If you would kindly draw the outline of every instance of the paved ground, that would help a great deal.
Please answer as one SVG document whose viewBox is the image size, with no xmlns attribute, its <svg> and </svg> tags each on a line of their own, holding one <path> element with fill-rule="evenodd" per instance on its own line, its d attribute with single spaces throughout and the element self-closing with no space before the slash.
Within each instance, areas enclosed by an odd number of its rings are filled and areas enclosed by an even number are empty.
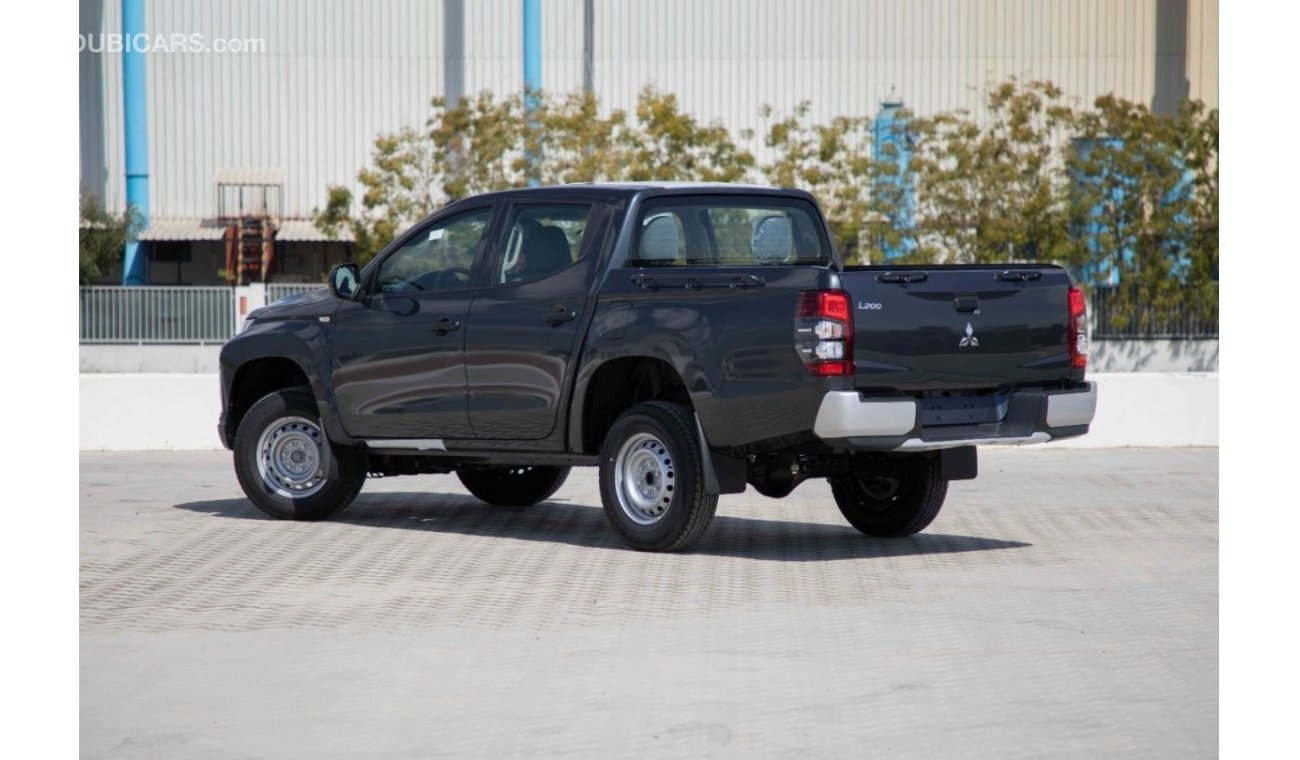
<svg viewBox="0 0 1300 760">
<path fill-rule="evenodd" d="M 452 476 L 373 480 L 338 523 L 296 524 L 265 520 L 240 496 L 225 453 L 81 454 L 81 745 L 87 757 L 773 756 L 838 757 L 1207 757 L 1217 755 L 1217 449 L 1183 450 L 985 451 L 980 480 L 953 484 L 945 510 L 925 535 L 887 542 L 863 537 L 843 523 L 823 482 L 812 482 L 779 503 L 751 493 L 724 498 L 710 534 L 688 555 L 646 555 L 622 549 L 603 520 L 593 471 L 579 469 L 552 501 L 527 510 L 491 508 L 469 499 Z"/>
</svg>

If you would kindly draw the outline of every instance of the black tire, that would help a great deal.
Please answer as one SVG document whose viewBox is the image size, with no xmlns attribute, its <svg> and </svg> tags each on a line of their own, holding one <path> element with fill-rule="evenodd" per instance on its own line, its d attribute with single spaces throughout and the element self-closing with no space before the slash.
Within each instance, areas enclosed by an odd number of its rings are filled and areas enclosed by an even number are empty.
<svg viewBox="0 0 1300 760">
<path fill-rule="evenodd" d="M 259 509 L 274 518 L 305 521 L 323 520 L 337 514 L 355 498 L 364 483 L 366 475 L 366 456 L 355 449 L 329 443 L 324 436 L 315 399 L 311 391 L 305 388 L 294 388 L 274 392 L 262 398 L 252 406 L 240 422 L 234 443 L 234 461 L 237 477 L 244 492 Z M 276 488 L 262 472 L 271 465 L 265 464 L 259 470 L 259 446 L 263 435 L 289 418 L 299 418 L 314 424 L 317 428 L 309 437 L 319 440 L 322 447 L 317 450 L 323 484 L 306 495 L 293 495 L 283 487 Z M 329 456 L 337 462 L 337 476 L 329 479 Z"/>
<path fill-rule="evenodd" d="M 904 459 L 881 457 L 872 472 L 830 478 L 832 493 L 839 509 L 850 524 L 864 534 L 880 537 L 903 537 L 913 535 L 925 529 L 937 516 L 945 500 L 948 482 L 940 477 L 937 457 L 914 456 Z"/>
<path fill-rule="evenodd" d="M 570 467 L 544 466 L 496 466 L 461 470 L 457 470 L 457 476 L 469 492 L 482 501 L 495 506 L 529 506 L 548 499 L 562 486 L 570 472 Z"/>
<path fill-rule="evenodd" d="M 604 511 L 613 527 L 626 543 L 638 550 L 666 552 L 684 549 L 698 541 L 706 531 L 716 511 L 718 495 L 707 493 L 704 480 L 702 451 L 693 416 L 682 406 L 668 402 L 656 401 L 639 404 L 626 411 L 614 423 L 602 444 L 599 479 Z M 647 468 L 645 484 L 651 495 L 641 497 L 647 505 L 647 510 L 639 509 L 630 497 L 619 497 L 627 479 L 619 475 L 621 453 L 642 462 Z"/>
</svg>

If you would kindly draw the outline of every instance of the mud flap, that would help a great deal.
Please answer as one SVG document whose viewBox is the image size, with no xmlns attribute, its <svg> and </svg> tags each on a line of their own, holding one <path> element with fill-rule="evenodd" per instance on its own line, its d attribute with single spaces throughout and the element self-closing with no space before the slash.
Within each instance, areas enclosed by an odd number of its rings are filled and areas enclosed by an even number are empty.
<svg viewBox="0 0 1300 760">
<path fill-rule="evenodd" d="M 976 478 L 978 473 L 977 458 L 977 451 L 975 446 L 962 446 L 954 448 L 943 449 L 938 452 L 940 477 L 945 480 L 967 480 Z"/>
<path fill-rule="evenodd" d="M 747 485 L 747 465 L 745 460 L 714 454 L 709 447 L 698 414 L 694 415 L 701 449 L 706 492 L 715 495 L 745 492 Z"/>
</svg>

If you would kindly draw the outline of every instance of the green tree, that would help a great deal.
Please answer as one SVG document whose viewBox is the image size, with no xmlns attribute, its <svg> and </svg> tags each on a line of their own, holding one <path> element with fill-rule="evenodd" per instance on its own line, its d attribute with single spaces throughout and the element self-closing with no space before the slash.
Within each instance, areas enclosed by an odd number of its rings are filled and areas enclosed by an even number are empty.
<svg viewBox="0 0 1300 760">
<path fill-rule="evenodd" d="M 891 156 L 873 157 L 869 117 L 840 116 L 814 124 L 807 101 L 785 115 L 764 106 L 762 142 L 770 157 L 758 170 L 772 184 L 806 189 L 819 198 L 838 248 L 849 263 L 877 259 L 884 246 L 897 247 L 905 236 L 916 244 L 905 260 L 919 262 L 1053 261 L 1072 265 L 1096 285 L 1117 277 L 1157 307 L 1195 301 L 1199 314 L 1217 316 L 1218 220 L 1218 113 L 1194 102 L 1185 103 L 1176 116 L 1156 117 L 1144 106 L 1106 95 L 1087 111 L 1072 107 L 1056 85 L 1012 79 L 987 89 L 983 117 L 960 110 L 917 119 L 903 113 L 913 157 L 905 166 Z M 316 213 L 317 224 L 328 233 L 350 230 L 361 262 L 368 260 L 404 228 L 458 197 L 525 185 L 531 173 L 546 184 L 594 181 L 744 181 L 755 168 L 755 156 L 743 145 L 753 134 L 734 135 L 718 122 L 703 123 L 682 110 L 676 96 L 646 86 L 631 113 L 616 109 L 602 117 L 599 101 L 591 93 L 510 95 L 499 99 L 486 91 L 451 106 L 435 97 L 426 125 L 376 137 L 370 165 L 358 172 L 359 199 L 345 185 L 330 186 L 326 206 Z M 915 227 L 902 230 L 895 221 L 904 203 L 912 203 Z"/>
<path fill-rule="evenodd" d="M 536 157 L 539 180 L 543 184 L 559 184 L 625 180 L 629 178 L 629 146 L 635 143 L 626 110 L 616 109 L 607 117 L 600 117 L 599 100 L 590 92 L 578 91 L 565 96 L 554 98 L 539 93 L 534 143 L 526 143 Z M 522 174 L 527 172 L 526 156 L 517 168 Z"/>
<path fill-rule="evenodd" d="M 324 209 L 315 211 L 315 221 L 318 228 L 333 237 L 339 237 L 344 229 L 350 231 L 357 260 L 361 263 L 367 262 L 406 226 L 435 209 L 437 202 L 436 176 L 432 175 L 432 144 L 427 135 L 409 127 L 393 134 L 381 135 L 374 140 L 373 165 L 359 172 L 357 179 L 363 188 L 360 210 L 353 210 L 353 192 L 346 186 L 332 185 L 327 188 L 327 201 Z"/>
<path fill-rule="evenodd" d="M 676 96 L 648 86 L 640 92 L 635 112 L 636 120 L 633 128 L 621 133 L 620 146 L 627 160 L 626 168 L 621 178 L 634 181 L 678 181 L 737 182 L 745 180 L 755 161 L 752 153 L 738 145 L 724 125 L 716 121 L 703 124 L 680 109 Z"/>
<path fill-rule="evenodd" d="M 1120 283 L 1110 296 L 1112 324 L 1122 328 L 1135 319 L 1142 330 L 1159 331 L 1170 314 L 1180 310 L 1198 319 L 1217 319 L 1218 114 L 1197 102 L 1185 102 L 1175 116 L 1157 116 L 1146 105 L 1108 95 L 1097 98 L 1094 108 L 1080 116 L 1079 138 L 1069 158 L 1070 172 L 1080 180 L 1075 185 L 1072 215 L 1075 231 L 1082 231 L 1076 257 L 1093 284 Z"/>
<path fill-rule="evenodd" d="M 846 261 L 860 261 L 859 239 L 869 219 L 870 209 L 868 194 L 869 178 L 872 170 L 870 120 L 867 116 L 837 116 L 825 124 L 813 124 L 809 118 L 810 104 L 804 100 L 789 115 L 780 116 L 768 105 L 759 110 L 761 117 L 768 121 L 763 140 L 773 157 L 760 167 L 767 181 L 773 185 L 804 189 L 814 194 L 826 215 L 837 248 Z"/>
<path fill-rule="evenodd" d="M 987 116 L 978 120 L 965 109 L 911 121 L 916 144 L 910 168 L 916 177 L 918 246 L 913 257 L 919 261 L 944 261 L 952 263 L 977 263 L 1022 260 L 1052 261 L 1067 258 L 1072 250 L 1068 233 L 1069 183 L 1065 172 L 1063 151 L 1075 123 L 1076 113 L 1065 101 L 1062 91 L 1047 81 L 1022 84 L 1013 79 L 990 88 L 985 97 Z"/>
<path fill-rule="evenodd" d="M 351 232 L 357 261 L 365 264 L 402 230 L 452 200 L 484 192 L 523 185 L 524 181 L 518 161 L 522 151 L 521 99 L 515 98 L 497 99 L 487 91 L 448 107 L 444 97 L 431 99 L 432 112 L 424 129 L 406 127 L 393 134 L 381 134 L 375 139 L 371 166 L 359 170 L 356 180 L 363 190 L 357 209 L 351 189 L 342 185 L 328 186 L 326 206 L 314 213 L 315 223 L 324 233 L 337 236 L 345 229 Z"/>
<path fill-rule="evenodd" d="M 132 209 L 120 215 L 107 213 L 96 195 L 82 187 L 80 194 L 80 217 L 79 240 L 80 266 L 79 277 L 81 285 L 90 284 L 101 278 L 123 257 L 125 244 L 140 228 L 140 215 Z"/>
<path fill-rule="evenodd" d="M 680 110 L 675 96 L 647 88 L 639 96 L 634 120 L 620 109 L 600 118 L 598 101 L 588 93 L 574 93 L 560 98 L 534 92 L 535 111 L 526 117 L 524 95 L 497 98 L 487 91 L 464 99 L 450 108 L 442 97 L 431 100 L 432 112 L 424 129 L 407 128 L 376 137 L 370 165 L 360 170 L 356 179 L 362 190 L 359 202 L 346 185 L 328 186 L 326 205 L 313 213 L 317 227 L 330 236 L 351 231 L 358 262 L 366 262 L 405 228 L 449 201 L 485 192 L 523 186 L 528 180 L 531 157 L 540 180 L 547 184 L 589 181 L 650 180 L 739 181 L 755 163 L 751 153 L 739 147 L 726 128 L 717 123 L 702 124 Z"/>
<path fill-rule="evenodd" d="M 498 99 L 490 92 L 484 91 L 475 96 L 463 98 L 455 107 L 448 107 L 443 97 L 432 99 L 433 112 L 427 121 L 428 137 L 433 147 L 430 155 L 417 157 L 430 162 L 420 171 L 441 179 L 439 189 L 445 202 L 492 191 L 522 186 L 527 182 L 523 168 L 524 129 L 522 96 L 514 95 Z"/>
</svg>

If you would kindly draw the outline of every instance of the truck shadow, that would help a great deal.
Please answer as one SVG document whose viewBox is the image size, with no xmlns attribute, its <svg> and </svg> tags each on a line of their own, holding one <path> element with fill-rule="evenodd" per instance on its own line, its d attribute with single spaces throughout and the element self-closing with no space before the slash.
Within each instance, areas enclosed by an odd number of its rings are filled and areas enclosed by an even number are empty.
<svg viewBox="0 0 1300 760">
<path fill-rule="evenodd" d="M 632 550 L 618 539 L 600 507 L 553 500 L 523 508 L 492 507 L 464 495 L 411 492 L 363 494 L 330 523 L 558 543 L 591 548 Z M 752 518 L 718 514 L 702 541 L 682 554 L 692 554 L 796 562 L 899 557 L 1024 548 L 1032 544 L 1010 540 L 926 532 L 909 538 L 882 539 L 865 536 L 846 524 L 841 525 Z M 272 521 L 246 499 L 237 498 L 181 503 L 174 508 L 225 518 Z"/>
</svg>

